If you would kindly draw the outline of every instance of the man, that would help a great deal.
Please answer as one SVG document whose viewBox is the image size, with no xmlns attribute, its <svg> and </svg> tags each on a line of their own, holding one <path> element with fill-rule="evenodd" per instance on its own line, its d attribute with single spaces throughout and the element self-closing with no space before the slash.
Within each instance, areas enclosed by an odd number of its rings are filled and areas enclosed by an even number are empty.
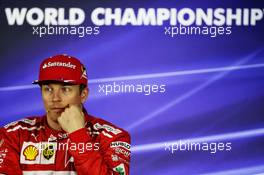
<svg viewBox="0 0 264 175">
<path fill-rule="evenodd" d="M 16 175 L 21 174 L 67 174 L 90 175 L 118 175 L 116 174 L 124 175 L 129 173 L 130 151 L 130 135 L 125 131 L 104 120 L 92 116 L 87 113 L 83 106 L 88 94 L 86 69 L 80 61 L 76 58 L 64 55 L 57 55 L 44 60 L 40 66 L 39 79 L 32 83 L 40 85 L 41 89 L 42 97 L 47 115 L 40 117 L 31 117 L 11 123 L 0 129 L 0 174 Z"/>
</svg>

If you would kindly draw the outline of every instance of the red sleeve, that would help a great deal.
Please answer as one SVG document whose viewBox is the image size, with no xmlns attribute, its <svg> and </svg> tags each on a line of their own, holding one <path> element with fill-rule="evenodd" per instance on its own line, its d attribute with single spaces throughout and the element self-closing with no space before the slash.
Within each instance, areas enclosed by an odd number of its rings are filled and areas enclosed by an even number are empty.
<svg viewBox="0 0 264 175">
<path fill-rule="evenodd" d="M 5 130 L 4 128 L 0 128 L 0 174 L 4 174 L 13 175 L 11 174 L 18 175 L 22 175 L 22 172 L 20 168 L 19 161 L 19 154 L 18 137 L 18 133 L 10 132 L 10 133 Z"/>
<path fill-rule="evenodd" d="M 92 141 L 92 139 L 85 128 L 83 128 L 69 134 L 70 142 L 78 145 L 84 143 L 84 144 L 91 143 L 94 145 L 99 144 L 90 150 L 85 150 L 84 152 L 80 152 L 80 150 L 69 150 L 71 154 L 74 158 L 74 163 L 78 174 L 83 175 L 129 175 L 130 149 L 130 137 L 127 132 L 123 132 L 110 138 L 104 143 L 104 141 L 100 141 L 100 143 L 96 143 Z"/>
</svg>

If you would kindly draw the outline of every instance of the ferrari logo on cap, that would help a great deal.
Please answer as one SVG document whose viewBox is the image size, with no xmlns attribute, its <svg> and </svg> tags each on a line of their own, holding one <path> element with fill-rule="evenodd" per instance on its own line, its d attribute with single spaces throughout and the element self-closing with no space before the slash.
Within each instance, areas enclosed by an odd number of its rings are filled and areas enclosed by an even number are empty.
<svg viewBox="0 0 264 175">
<path fill-rule="evenodd" d="M 87 79 L 87 75 L 86 68 L 83 66 L 81 66 L 81 70 L 82 74 L 81 78 L 83 78 Z"/>
</svg>

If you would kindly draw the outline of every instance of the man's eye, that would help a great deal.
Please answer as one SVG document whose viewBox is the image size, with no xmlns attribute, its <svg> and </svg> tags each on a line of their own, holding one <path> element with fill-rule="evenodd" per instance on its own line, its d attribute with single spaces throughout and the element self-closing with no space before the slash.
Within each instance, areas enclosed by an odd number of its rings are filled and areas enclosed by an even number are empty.
<svg viewBox="0 0 264 175">
<path fill-rule="evenodd" d="M 52 92 L 52 88 L 48 87 L 44 87 L 44 91 L 48 92 Z"/>
<path fill-rule="evenodd" d="M 63 92 L 70 92 L 71 90 L 72 89 L 68 87 L 64 87 L 62 88 Z"/>
</svg>

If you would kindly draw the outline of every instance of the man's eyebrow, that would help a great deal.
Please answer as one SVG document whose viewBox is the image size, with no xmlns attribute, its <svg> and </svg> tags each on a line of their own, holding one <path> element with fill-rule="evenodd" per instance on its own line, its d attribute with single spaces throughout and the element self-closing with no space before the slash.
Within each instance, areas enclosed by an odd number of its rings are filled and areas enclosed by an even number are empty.
<svg viewBox="0 0 264 175">
<path fill-rule="evenodd" d="M 66 84 L 62 84 L 62 86 L 73 86 L 73 84 L 68 84 L 64 83 Z"/>
</svg>

